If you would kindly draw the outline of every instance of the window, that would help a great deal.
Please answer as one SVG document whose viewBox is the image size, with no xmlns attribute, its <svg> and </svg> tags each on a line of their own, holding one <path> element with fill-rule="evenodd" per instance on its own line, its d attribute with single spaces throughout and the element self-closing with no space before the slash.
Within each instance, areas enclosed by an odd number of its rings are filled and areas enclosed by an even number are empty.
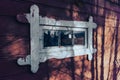
<svg viewBox="0 0 120 80">
<path fill-rule="evenodd" d="M 87 35 L 86 32 L 86 30 L 84 29 L 77 29 L 77 31 L 73 29 L 74 30 L 52 30 L 44 29 L 43 32 L 44 38 L 42 39 L 44 39 L 43 43 L 44 47 L 55 47 L 59 46 L 57 47 L 63 46 L 67 46 L 80 45 L 84 46 L 87 44 L 85 42 L 88 40 L 85 40 Z"/>
<path fill-rule="evenodd" d="M 43 30 L 44 32 L 44 43 L 43 41 L 44 47 L 46 47 L 59 46 L 60 41 L 59 38 L 60 40 L 60 35 L 59 31 L 55 30 Z"/>
<path fill-rule="evenodd" d="M 73 21 L 57 20 L 45 17 L 43 17 L 39 16 L 39 10 L 38 6 L 34 5 L 32 5 L 30 10 L 32 11 L 28 14 L 25 14 L 25 16 L 30 24 L 30 39 L 31 37 L 30 46 L 30 55 L 26 56 L 26 58 L 19 58 L 18 60 L 18 64 L 21 65 L 31 65 L 31 70 L 33 73 L 37 72 L 37 71 L 39 67 L 39 63 L 44 62 L 49 59 L 54 58 L 61 59 L 69 57 L 79 56 L 84 55 L 88 55 L 88 59 L 91 60 L 92 60 L 92 54 L 96 52 L 96 49 L 91 45 L 93 45 L 92 41 L 93 43 L 92 37 L 93 39 L 93 28 L 94 30 L 97 26 L 96 23 L 93 22 L 93 18 L 91 17 L 90 17 L 88 22 L 86 21 Z"/>
<path fill-rule="evenodd" d="M 85 31 L 74 31 L 73 34 L 74 44 L 77 45 L 85 45 L 85 39 L 86 41 L 85 35 Z"/>
</svg>

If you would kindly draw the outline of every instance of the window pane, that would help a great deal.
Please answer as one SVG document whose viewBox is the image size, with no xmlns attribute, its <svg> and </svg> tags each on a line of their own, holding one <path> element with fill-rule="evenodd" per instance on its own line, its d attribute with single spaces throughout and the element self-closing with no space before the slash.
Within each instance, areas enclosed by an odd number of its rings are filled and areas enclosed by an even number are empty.
<svg viewBox="0 0 120 80">
<path fill-rule="evenodd" d="M 73 45 L 72 44 L 72 40 L 73 36 L 72 35 L 72 31 L 63 30 L 62 32 L 61 30 L 61 46 Z"/>
<path fill-rule="evenodd" d="M 74 44 L 85 45 L 85 31 L 81 31 L 79 32 L 74 32 L 73 35 L 74 40 Z"/>
<path fill-rule="evenodd" d="M 70 31 L 66 30 L 49 30 L 45 29 L 47 30 L 43 30 L 44 34 L 44 47 L 48 47 L 59 46 L 71 46 L 75 44 L 76 45 L 85 45 L 85 31 L 72 31 L 68 30 Z"/>
<path fill-rule="evenodd" d="M 52 30 L 44 30 L 44 47 L 54 46 L 58 46 L 58 40 L 59 34 L 58 36 L 58 31 Z"/>
</svg>

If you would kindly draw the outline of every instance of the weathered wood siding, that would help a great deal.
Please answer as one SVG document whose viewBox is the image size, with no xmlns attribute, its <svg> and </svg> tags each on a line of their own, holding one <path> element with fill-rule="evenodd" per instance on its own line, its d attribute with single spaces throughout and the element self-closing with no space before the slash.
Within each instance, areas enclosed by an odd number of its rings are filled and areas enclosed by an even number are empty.
<svg viewBox="0 0 120 80">
<path fill-rule="evenodd" d="M 75 2 L 75 0 L 2 0 L 0 2 L 0 80 L 119 80 L 120 76 L 120 44 L 119 46 L 120 40 L 120 2 L 116 0 L 76 0 L 79 2 Z M 78 20 L 83 21 L 81 20 L 87 21 L 89 16 L 92 15 L 94 19 L 94 20 L 98 25 L 97 29 L 94 30 L 94 45 L 97 49 L 97 53 L 92 55 L 95 57 L 92 61 L 88 61 L 87 56 L 81 56 L 63 59 L 61 60 L 55 59 L 51 59 L 44 63 L 40 63 L 40 67 L 38 72 L 34 74 L 30 72 L 30 66 L 21 66 L 17 65 L 16 61 L 18 57 L 23 57 L 29 54 L 29 49 L 30 49 L 29 45 L 30 41 L 29 36 L 30 38 L 29 31 L 29 24 L 27 23 L 20 23 L 17 19 L 16 17 L 18 14 L 29 13 L 29 9 L 32 4 L 36 4 L 39 6 L 40 10 L 40 15 L 49 17 L 57 19 L 70 20 Z M 117 2 L 112 2 L 115 1 Z"/>
</svg>

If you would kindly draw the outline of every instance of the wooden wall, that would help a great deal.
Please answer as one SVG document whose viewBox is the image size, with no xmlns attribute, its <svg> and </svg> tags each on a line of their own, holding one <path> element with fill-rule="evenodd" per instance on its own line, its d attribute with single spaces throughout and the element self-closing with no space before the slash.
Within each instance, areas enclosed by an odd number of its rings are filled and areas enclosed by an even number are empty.
<svg viewBox="0 0 120 80">
<path fill-rule="evenodd" d="M 0 3 L 0 80 L 119 80 L 120 76 L 120 45 L 119 47 L 120 39 L 120 8 L 120 2 L 116 0 L 1 0 Z M 66 20 L 74 20 L 83 21 L 81 20 L 87 21 L 89 16 L 92 15 L 94 19 L 94 20 L 98 25 L 97 29 L 94 30 L 94 38 L 93 36 L 94 42 L 94 47 L 97 48 L 97 53 L 93 54 L 94 58 L 92 61 L 88 61 L 87 56 L 79 56 L 60 60 L 56 59 L 51 59 L 45 62 L 40 64 L 40 67 L 38 72 L 34 74 L 30 72 L 30 66 L 21 66 L 17 65 L 16 60 L 20 57 L 25 57 L 29 52 L 30 47 L 29 45 L 30 41 L 29 30 L 29 24 L 27 23 L 22 23 L 18 21 L 16 16 L 19 14 L 29 13 L 29 9 L 32 4 L 36 4 L 39 6 L 40 10 L 40 15 L 42 16 L 46 16 L 52 18 Z"/>
</svg>

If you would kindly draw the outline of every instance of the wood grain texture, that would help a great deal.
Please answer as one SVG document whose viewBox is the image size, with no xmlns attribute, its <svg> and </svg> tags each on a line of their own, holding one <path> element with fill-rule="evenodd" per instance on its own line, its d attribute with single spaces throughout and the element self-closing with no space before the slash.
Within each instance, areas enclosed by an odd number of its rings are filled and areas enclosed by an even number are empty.
<svg viewBox="0 0 120 80">
<path fill-rule="evenodd" d="M 104 0 L 103 2 L 100 2 L 102 0 L 95 0 L 90 3 L 91 2 L 85 2 L 84 6 L 87 8 L 82 8 L 82 12 L 80 7 L 78 12 L 76 11 L 73 12 L 71 9 L 73 4 L 71 5 L 68 0 L 58 0 L 54 3 L 50 2 L 52 1 L 47 2 L 48 4 L 45 6 L 46 2 L 41 3 L 37 3 L 38 1 L 35 3 L 40 6 L 40 11 L 41 11 L 40 15 L 58 19 L 75 20 L 73 19 L 80 20 L 87 20 L 89 15 L 92 15 L 95 23 L 99 24 L 97 30 L 94 30 L 94 45 L 97 49 L 98 50 L 94 57 L 93 61 L 89 61 L 87 60 L 87 56 L 76 57 L 72 58 L 68 58 L 60 60 L 52 59 L 44 63 L 41 63 L 38 72 L 34 75 L 29 71 L 30 67 L 28 66 L 21 67 L 17 65 L 16 60 L 17 60 L 17 56 L 11 56 L 12 52 L 6 53 L 4 52 L 4 48 L 8 47 L 9 46 L 13 46 L 12 44 L 16 42 L 17 40 L 22 39 L 23 42 L 18 44 L 21 45 L 24 43 L 24 45 L 26 48 L 22 46 L 21 47 L 26 50 L 25 51 L 25 55 L 23 57 L 27 54 L 29 53 L 29 39 L 29 32 L 30 34 L 29 28 L 29 24 L 24 23 L 26 24 L 21 23 L 16 20 L 16 15 L 22 13 L 30 13 L 29 8 L 34 2 L 15 0 L 1 0 L 0 3 L 0 80 L 52 80 L 116 80 L 114 79 L 119 80 L 120 76 L 119 70 L 120 66 L 114 62 L 120 59 L 120 48 L 119 44 L 120 38 L 120 30 L 119 32 L 120 23 L 119 18 L 120 20 L 120 9 L 119 5 L 116 5 Z M 61 8 L 60 9 L 58 4 L 58 8 L 54 7 L 53 6 L 59 3 L 61 7 L 63 3 L 65 6 Z M 9 34 L 11 34 L 15 37 L 13 39 L 12 35 L 11 38 Z M 38 0 L 41 2 L 44 0 Z M 100 6 L 101 4 L 102 3 L 102 7 Z M 52 6 L 47 5 L 50 4 Z M 60 1 L 61 3 L 58 2 Z M 87 4 L 89 3 L 90 5 Z M 72 6 L 67 6 L 70 5 Z"/>
</svg>

